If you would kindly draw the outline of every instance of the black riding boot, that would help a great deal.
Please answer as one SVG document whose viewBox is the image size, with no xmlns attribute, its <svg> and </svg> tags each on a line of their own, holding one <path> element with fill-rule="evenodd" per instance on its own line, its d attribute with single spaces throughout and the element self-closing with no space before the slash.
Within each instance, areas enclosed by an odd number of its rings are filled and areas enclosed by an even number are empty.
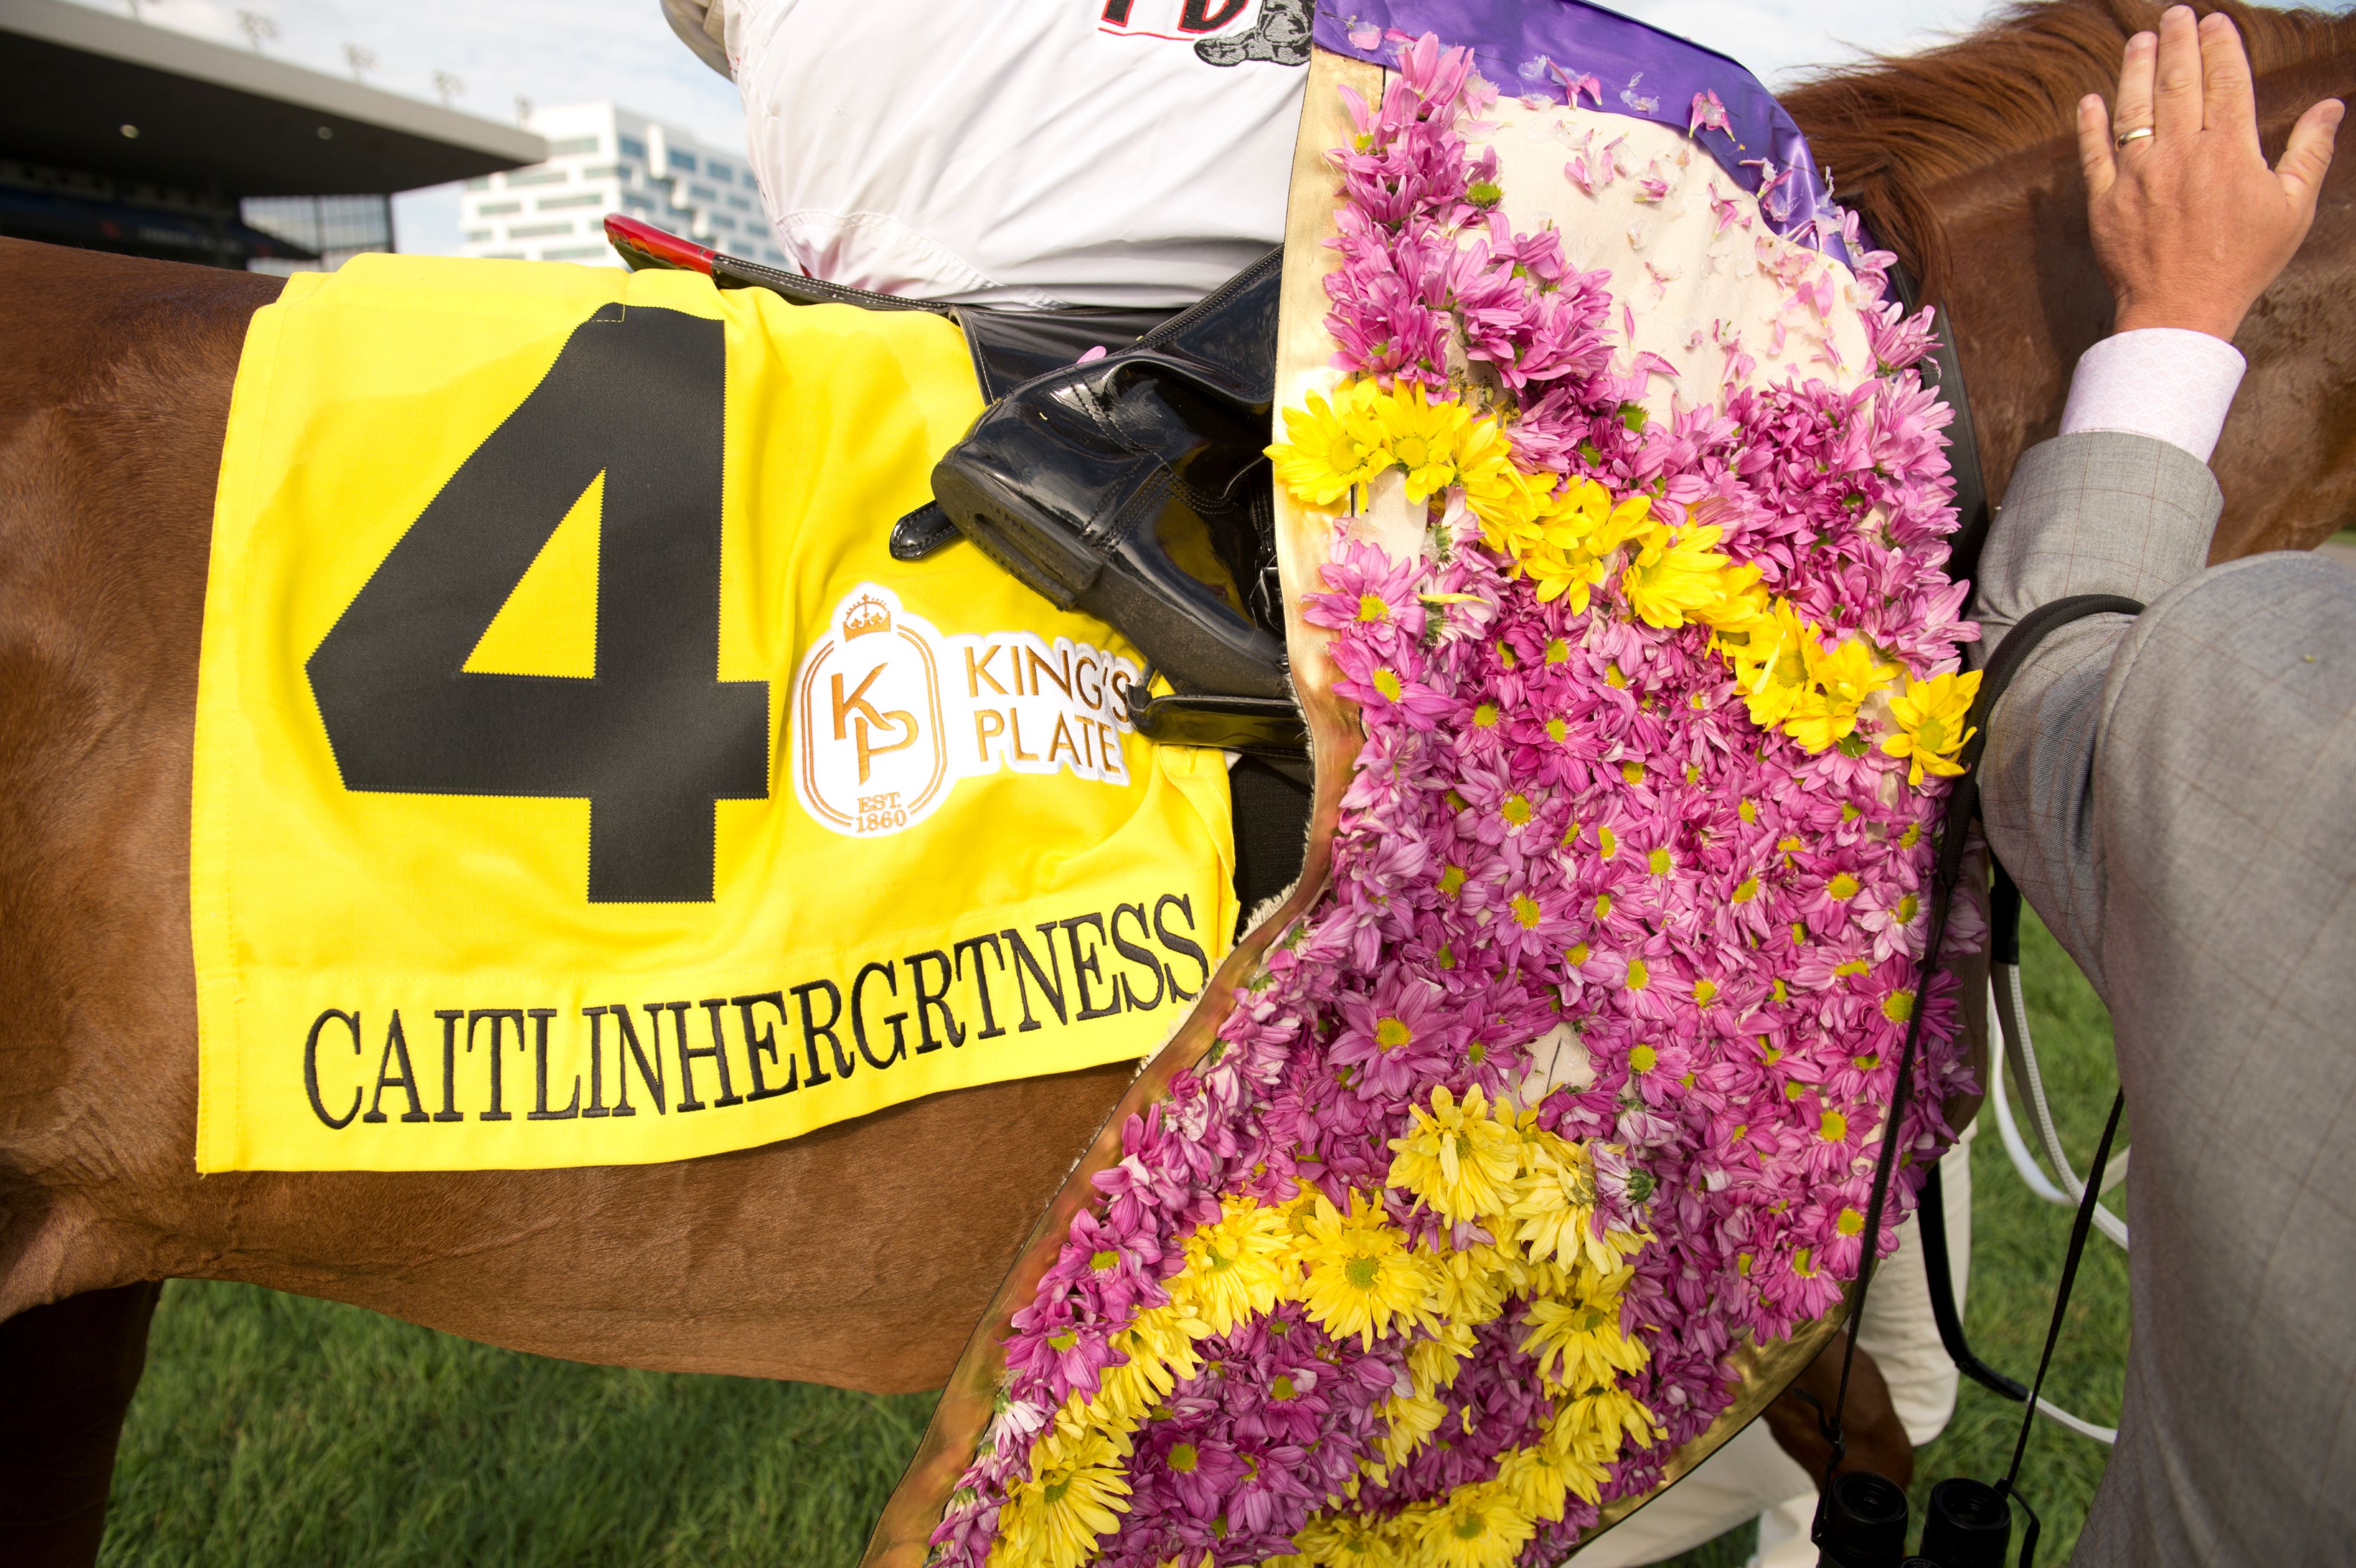
<svg viewBox="0 0 2356 1568">
<path fill-rule="evenodd" d="M 1181 694 L 1290 710 L 1280 603 L 1274 568 L 1272 482 L 1268 462 L 1281 254 L 1277 251 L 1124 350 L 1040 376 L 994 403 L 934 470 L 934 493 L 942 511 L 988 554 L 1060 607 L 1082 609 L 1122 630 Z"/>
</svg>

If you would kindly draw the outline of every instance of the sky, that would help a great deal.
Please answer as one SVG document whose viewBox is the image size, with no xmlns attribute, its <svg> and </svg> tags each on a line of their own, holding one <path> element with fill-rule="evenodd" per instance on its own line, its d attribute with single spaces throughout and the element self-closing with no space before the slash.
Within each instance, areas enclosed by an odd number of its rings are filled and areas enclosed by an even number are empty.
<svg viewBox="0 0 2356 1568">
<path fill-rule="evenodd" d="M 458 79 L 454 108 L 512 124 L 519 96 L 542 106 L 608 99 L 720 145 L 741 145 L 741 107 L 734 86 L 701 62 L 670 32 L 657 0 L 79 0 L 90 5 L 240 47 L 251 47 L 241 16 L 262 19 L 264 54 L 337 75 L 351 75 L 348 47 L 368 51 L 363 79 L 373 86 L 430 101 L 438 99 L 437 72 Z M 1853 59 L 1860 51 L 1903 52 L 1938 42 L 1997 9 L 1994 0 L 1619 0 L 1613 8 L 1735 57 L 1772 85 L 1808 67 Z M 458 206 L 455 187 L 395 198 L 396 243 L 402 251 L 437 252 L 457 248 Z M 998 0 L 1001 3 L 1085 5 L 1089 0 Z"/>
</svg>

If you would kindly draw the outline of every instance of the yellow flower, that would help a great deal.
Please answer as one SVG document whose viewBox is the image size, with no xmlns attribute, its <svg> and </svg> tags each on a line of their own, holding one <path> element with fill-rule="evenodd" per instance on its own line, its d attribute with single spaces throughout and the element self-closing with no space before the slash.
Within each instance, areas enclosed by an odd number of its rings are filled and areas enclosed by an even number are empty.
<svg viewBox="0 0 2356 1568">
<path fill-rule="evenodd" d="M 1428 1305 L 1432 1285 L 1427 1262 L 1408 1249 L 1403 1235 L 1387 1222 L 1379 1204 L 1369 1204 L 1364 1192 L 1351 1191 L 1349 1214 L 1344 1216 L 1323 1194 L 1318 1194 L 1294 1251 L 1306 1273 L 1300 1294 L 1311 1317 L 1338 1339 L 1356 1333 L 1365 1348 L 1398 1326 L 1430 1326 L 1432 1320 Z"/>
<path fill-rule="evenodd" d="M 1475 489 L 1489 492 L 1523 477 L 1511 462 L 1511 446 L 1499 422 L 1492 416 L 1467 419 L 1458 429 L 1454 459 L 1458 482 L 1466 488 L 1468 501 Z"/>
<path fill-rule="evenodd" d="M 1674 530 L 1655 524 L 1643 536 L 1622 576 L 1622 588 L 1635 615 L 1648 625 L 1665 629 L 1678 628 L 1725 601 L 1728 586 L 1725 574 L 1733 563 L 1712 549 L 1723 534 L 1715 525 Z"/>
<path fill-rule="evenodd" d="M 1694 618 L 1711 627 L 1718 639 L 1747 638 L 1772 620 L 1773 601 L 1762 582 L 1762 570 L 1753 564 L 1730 564 L 1719 573 L 1722 596 L 1718 603 L 1697 611 Z"/>
<path fill-rule="evenodd" d="M 1591 588 L 1607 579 L 1622 545 L 1647 526 L 1650 499 L 1639 492 L 1615 503 L 1609 490 L 1591 479 L 1573 478 L 1552 489 L 1549 481 L 1530 478 L 1507 467 L 1476 478 L 1467 473 L 1467 499 L 1483 523 L 1487 542 L 1514 562 L 1517 572 L 1532 580 L 1542 603 L 1567 596 L 1574 612 L 1585 612 Z"/>
<path fill-rule="evenodd" d="M 1472 1326 L 1462 1321 L 1444 1322 L 1432 1337 L 1418 1339 L 1408 1350 L 1407 1364 L 1418 1397 L 1428 1399 L 1452 1384 L 1478 1344 Z"/>
<path fill-rule="evenodd" d="M 1173 1305 L 1192 1306 L 1215 1333 L 1226 1333 L 1237 1324 L 1267 1313 L 1285 1294 L 1290 1282 L 1284 1218 L 1279 1209 L 1264 1208 L 1247 1196 L 1223 1199 L 1221 1219 L 1200 1227 L 1187 1238 L 1184 1246 L 1185 1266 L 1169 1283 Z"/>
<path fill-rule="evenodd" d="M 1477 1245 L 1469 1248 L 1424 1253 L 1431 1264 L 1434 1306 L 1451 1327 L 1464 1327 L 1492 1321 L 1503 1312 L 1506 1299 L 1519 1288 L 1527 1271 L 1494 1246 Z M 1440 1342 L 1419 1341 L 1417 1349 Z M 1445 1386 L 1444 1380 L 1433 1386 Z"/>
<path fill-rule="evenodd" d="M 1422 384 L 1401 381 L 1387 393 L 1370 395 L 1349 421 L 1350 433 L 1379 456 L 1378 468 L 1395 465 L 1407 469 L 1407 498 L 1418 503 L 1457 482 L 1459 448 L 1472 418 L 1464 404 L 1451 397 L 1434 403 Z"/>
<path fill-rule="evenodd" d="M 1530 1330 L 1520 1348 L 1535 1354 L 1541 1377 L 1550 1390 L 1579 1389 L 1615 1382 L 1619 1373 L 1640 1370 L 1648 1355 L 1642 1343 L 1626 1338 L 1620 1330 L 1619 1290 L 1631 1273 L 1622 1269 L 1598 1282 L 1603 1287 L 1570 1300 L 1545 1296 L 1532 1301 L 1523 1319 Z"/>
<path fill-rule="evenodd" d="M 1376 1413 L 1387 1423 L 1385 1432 L 1377 1445 L 1381 1464 L 1396 1466 L 1428 1440 L 1446 1415 L 1446 1405 L 1436 1398 L 1394 1395 L 1376 1407 Z"/>
<path fill-rule="evenodd" d="M 1128 1357 L 1126 1364 L 1107 1368 L 1100 1375 L 1098 1393 L 1085 1408 L 1087 1423 L 1111 1430 L 1134 1430 L 1175 1386 L 1198 1375 L 1203 1365 L 1194 1348 L 1196 1337 L 1207 1337 L 1214 1330 L 1188 1306 L 1167 1305 L 1141 1312 L 1127 1329 L 1111 1335 L 1108 1345 Z"/>
<path fill-rule="evenodd" d="M 1442 1568 L 1509 1568 L 1536 1532 L 1533 1520 L 1518 1507 L 1506 1488 L 1493 1481 L 1462 1486 L 1421 1519 L 1417 1541 L 1417 1562 Z"/>
<path fill-rule="evenodd" d="M 1909 679 L 1903 691 L 1890 699 L 1890 714 L 1899 732 L 1882 739 L 1882 750 L 1890 756 L 1910 759 L 1909 784 L 1919 787 L 1925 774 L 1952 777 L 1964 771 L 1954 757 L 1976 732 L 1965 722 L 1980 684 L 1981 671 L 1944 672 L 1926 682 Z"/>
<path fill-rule="evenodd" d="M 1810 688 L 1809 651 L 1816 646 L 1815 626 L 1802 620 L 1787 601 L 1776 600 L 1767 623 L 1752 630 L 1749 642 L 1737 658 L 1737 675 L 1752 721 L 1764 730 L 1779 725 Z"/>
<path fill-rule="evenodd" d="M 1494 1482 L 1523 1513 L 1535 1520 L 1558 1520 L 1566 1509 L 1569 1478 L 1563 1466 L 1542 1444 L 1509 1450 L 1500 1455 Z"/>
<path fill-rule="evenodd" d="M 1510 1201 L 1510 1189 L 1518 1168 L 1520 1138 L 1510 1127 L 1493 1120 L 1482 1088 L 1472 1086 L 1461 1107 L 1444 1084 L 1433 1090 L 1431 1111 L 1411 1105 L 1413 1123 L 1406 1136 L 1389 1141 L 1395 1155 L 1386 1183 L 1408 1190 L 1450 1221 L 1462 1222 L 1500 1213 Z M 1511 1107 L 1499 1107 L 1509 1119 Z"/>
<path fill-rule="evenodd" d="M 1098 1538 L 1118 1530 L 1130 1487 L 1119 1471 L 1129 1445 L 1102 1432 L 1091 1430 L 1067 1442 L 1052 1434 L 1033 1451 L 1033 1475 L 1012 1487 L 1000 1519 L 999 1536 L 989 1561 L 1001 1568 L 1074 1568 L 1095 1556 Z"/>
<path fill-rule="evenodd" d="M 1313 1517 L 1293 1536 L 1295 1545 L 1320 1568 L 1404 1568 L 1404 1560 L 1387 1520 L 1371 1519 L 1350 1510 Z"/>
<path fill-rule="evenodd" d="M 1564 1402 L 1557 1412 L 1548 1434 L 1548 1444 L 1567 1453 L 1594 1453 L 1607 1462 L 1618 1452 L 1623 1438 L 1642 1444 L 1652 1442 L 1664 1431 L 1642 1402 L 1616 1384 L 1595 1388 Z M 1593 1497 L 1581 1493 L 1590 1502 Z"/>
<path fill-rule="evenodd" d="M 1591 1166 L 1584 1146 L 1537 1129 L 1523 1151 L 1528 1173 L 1508 1216 L 1519 1223 L 1512 1240 L 1526 1247 L 1533 1259 L 1556 1259 L 1568 1265 L 1584 1258 L 1601 1271 L 1617 1267 L 1619 1256 L 1591 1225 L 1595 1193 Z"/>
<path fill-rule="evenodd" d="M 1277 478 L 1303 504 L 1320 508 L 1332 507 L 1386 465 L 1386 456 L 1353 426 L 1353 419 L 1377 391 L 1373 382 L 1354 382 L 1338 390 L 1331 403 L 1320 393 L 1311 392 L 1304 407 L 1285 410 L 1287 441 L 1266 447 Z"/>
<path fill-rule="evenodd" d="M 1876 658 L 1862 638 L 1847 638 L 1827 652 L 1811 636 L 1804 639 L 1810 685 L 1783 723 L 1784 732 L 1809 751 L 1823 751 L 1851 734 L 1856 726 L 1859 706 L 1869 695 L 1890 683 L 1898 674 L 1897 667 Z"/>
</svg>

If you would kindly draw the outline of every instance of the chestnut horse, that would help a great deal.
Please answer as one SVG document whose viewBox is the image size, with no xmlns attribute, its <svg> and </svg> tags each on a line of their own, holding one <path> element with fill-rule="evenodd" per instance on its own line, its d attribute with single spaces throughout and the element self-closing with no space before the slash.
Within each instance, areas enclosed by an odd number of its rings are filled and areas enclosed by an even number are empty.
<svg viewBox="0 0 2356 1568">
<path fill-rule="evenodd" d="M 136 1384 L 156 1281 L 176 1275 L 243 1281 L 354 1304 L 501 1346 L 585 1361 L 814 1380 L 878 1391 L 926 1389 L 943 1379 L 1030 1226 L 1130 1077 L 1120 1067 L 958 1092 L 760 1149 L 669 1165 L 475 1174 L 195 1174 L 192 1153 L 198 1072 L 187 882 L 192 728 L 212 496 L 232 379 L 248 318 L 279 286 L 269 279 L 0 241 L 0 1505 L 15 1562 L 85 1563 L 95 1554 L 120 1418 Z M 2109 328 L 2110 303 L 2090 253 L 2071 129 L 2077 96 L 2110 88 L 2126 33 L 2155 23 L 2158 6 L 2122 0 L 2058 0 L 1929 56 L 1843 71 L 1791 95 L 1791 109 L 1870 217 L 1953 306 L 1992 494 L 2026 446 L 2055 431 L 2073 358 Z M 2243 328 L 2251 373 L 2214 463 L 2229 499 L 2218 555 L 2314 544 L 2356 510 L 2356 187 L 2340 172 L 2326 186 L 2314 237 Z M 2262 117 L 2275 145 L 2306 103 L 2356 90 L 2356 23 L 2234 8 L 2256 63 Z"/>
</svg>

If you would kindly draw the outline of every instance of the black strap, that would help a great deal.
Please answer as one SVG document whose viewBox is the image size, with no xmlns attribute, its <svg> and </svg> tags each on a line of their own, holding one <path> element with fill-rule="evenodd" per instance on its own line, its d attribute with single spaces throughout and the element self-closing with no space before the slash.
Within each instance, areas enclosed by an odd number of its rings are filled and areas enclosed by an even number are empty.
<svg viewBox="0 0 2356 1568">
<path fill-rule="evenodd" d="M 1962 1374 L 2003 1397 L 2017 1402 L 2029 1398 L 2029 1388 L 1987 1364 L 1974 1351 L 1966 1339 L 1955 1297 L 1944 1211 L 1944 1189 L 1939 1161 L 1931 1164 L 1919 1196 L 1918 1222 L 1933 1316 L 1944 1348 Z"/>
<path fill-rule="evenodd" d="M 2032 1408 L 2025 1412 L 2012 1460 L 2000 1487 L 2008 1491 L 2017 1480 L 2033 1424 L 2034 1402 L 2041 1391 L 2065 1317 L 2066 1309 L 2100 1196 L 2102 1180 L 2124 1109 L 2124 1090 L 2115 1093 L 2074 1218 L 2071 1237 L 2044 1346 L 2029 1401 Z"/>
<path fill-rule="evenodd" d="M 1954 484 L 1954 502 L 1958 514 L 1958 529 L 1951 538 L 1948 574 L 1953 580 L 1977 578 L 1978 559 L 1991 522 L 1992 510 L 1979 456 L 1976 426 L 1965 382 L 1952 316 L 1943 304 L 1936 307 L 1933 325 L 1936 342 L 1924 380 L 1953 412 L 1947 430 L 1950 469 Z M 1889 282 L 1903 308 L 1910 314 L 1920 306 L 1919 285 L 1902 264 L 1892 263 Z"/>
<path fill-rule="evenodd" d="M 1831 1448 L 1825 1477 L 1827 1484 L 1846 1455 L 1842 1423 L 1864 1308 L 1878 1264 L 1877 1249 L 1889 1191 L 1895 1172 L 1902 1114 L 1911 1099 L 1911 1084 L 1923 1023 L 1929 1012 L 1924 993 L 1936 969 L 1978 799 L 1977 765 L 1985 750 L 1989 716 L 2015 675 L 2048 635 L 2072 621 L 2100 613 L 2140 614 L 2142 604 L 2116 595 L 2072 596 L 2038 607 L 2013 627 L 1986 667 L 1967 720 L 1972 731 L 1958 757 L 1965 769 L 1950 791 L 1942 828 L 1923 956 L 1918 967 L 1917 995 L 1901 1055 L 1862 1234 L 1866 1240 L 1849 1309 L 1841 1377 L 1834 1405 L 1819 1428 Z M 1951 1278 L 1946 1296 L 1948 1314 L 1954 1315 Z"/>
<path fill-rule="evenodd" d="M 2116 1093 L 2085 1181 L 2084 1189 L 2075 1215 L 2065 1261 L 2035 1380 L 2028 1398 L 2009 1468 L 1996 1488 L 1999 1494 L 2019 1499 L 2016 1485 L 2037 1413 L 2037 1402 L 2051 1364 L 2065 1318 L 2067 1307 L 2102 1188 L 2102 1181 L 2124 1108 L 2124 1090 Z M 2033 1568 L 2041 1523 L 2031 1509 L 2031 1521 L 2024 1536 L 2018 1568 Z"/>
</svg>

